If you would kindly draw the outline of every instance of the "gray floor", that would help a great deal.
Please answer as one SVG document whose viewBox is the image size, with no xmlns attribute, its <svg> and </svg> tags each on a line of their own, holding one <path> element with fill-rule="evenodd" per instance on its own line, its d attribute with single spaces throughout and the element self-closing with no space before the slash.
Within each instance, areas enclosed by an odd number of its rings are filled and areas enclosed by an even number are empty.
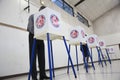
<svg viewBox="0 0 120 80">
<path fill-rule="evenodd" d="M 73 69 L 70 69 L 70 73 L 68 74 L 66 73 L 67 69 L 63 69 L 57 70 L 55 72 L 56 77 L 52 80 L 120 80 L 120 60 L 116 60 L 118 61 L 112 61 L 112 62 L 111 66 L 107 61 L 107 66 L 104 65 L 104 67 L 100 67 L 102 66 L 97 64 L 99 63 L 95 63 L 95 66 L 96 70 L 94 71 L 92 67 L 88 69 L 90 70 L 88 71 L 90 72 L 86 73 L 84 67 L 83 66 L 79 66 L 79 71 L 76 70 L 77 76 L 77 78 L 74 78 L 74 76 L 72 70 Z M 18 77 L 6 79 L 4 80 L 27 80 L 27 75 L 25 76 Z M 47 74 L 49 75 L 48 71 Z M 76 69 L 76 67 L 74 68 Z"/>
</svg>

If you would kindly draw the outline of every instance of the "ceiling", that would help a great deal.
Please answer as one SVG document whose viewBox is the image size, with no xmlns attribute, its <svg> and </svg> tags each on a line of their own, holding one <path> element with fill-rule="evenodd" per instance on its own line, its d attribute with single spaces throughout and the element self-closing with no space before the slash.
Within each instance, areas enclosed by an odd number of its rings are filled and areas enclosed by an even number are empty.
<svg viewBox="0 0 120 80">
<path fill-rule="evenodd" d="M 84 1 L 75 7 L 76 9 L 77 7 L 78 12 L 82 13 L 83 15 L 84 13 L 84 17 L 85 16 L 92 21 L 94 21 L 99 17 L 101 16 L 106 12 L 110 10 L 116 6 L 120 3 L 120 0 L 82 0 Z M 66 2 L 70 3 L 70 5 L 74 6 L 76 4 L 81 0 L 65 0 Z M 38 4 L 39 3 L 40 5 L 40 1 L 45 1 L 43 0 L 29 0 L 32 1 L 34 3 Z"/>
<path fill-rule="evenodd" d="M 118 5 L 120 2 L 120 0 L 84 0 L 83 2 L 76 6 L 76 7 L 78 10 L 79 11 L 83 14 L 89 19 L 92 21 L 94 21 L 95 20 L 106 12 Z M 71 4 L 74 5 L 80 1 L 81 0 L 65 0 L 67 1 Z"/>
</svg>

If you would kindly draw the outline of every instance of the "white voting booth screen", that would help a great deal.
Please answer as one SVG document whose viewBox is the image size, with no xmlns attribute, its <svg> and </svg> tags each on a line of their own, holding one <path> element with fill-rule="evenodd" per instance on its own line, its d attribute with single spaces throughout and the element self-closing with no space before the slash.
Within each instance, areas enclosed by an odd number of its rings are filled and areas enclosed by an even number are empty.
<svg viewBox="0 0 120 80">
<path fill-rule="evenodd" d="M 34 31 L 35 37 L 34 35 L 35 38 L 45 40 L 46 38 L 46 33 L 50 33 L 50 39 L 54 39 L 59 38 L 61 38 L 59 37 L 64 35 L 60 32 L 62 32 L 61 20 L 61 16 L 59 12 L 58 14 L 58 12 L 47 7 L 46 8 L 37 13 L 34 14 Z"/>
<path fill-rule="evenodd" d="M 94 47 L 98 46 L 98 36 L 94 34 L 90 35 L 88 35 L 87 38 L 87 43 L 89 47 Z"/>
<path fill-rule="evenodd" d="M 115 53 L 114 48 L 115 47 L 109 46 L 111 47 L 107 47 L 108 53 L 110 54 Z"/>
<path fill-rule="evenodd" d="M 104 40 L 98 40 L 98 46 L 103 49 L 104 48 L 106 48 L 106 45 Z"/>
<path fill-rule="evenodd" d="M 80 45 L 80 42 L 85 43 L 86 43 L 85 36 L 85 31 L 82 27 L 78 26 L 79 27 L 70 27 L 68 32 L 69 40 L 69 44 L 76 45 Z"/>
</svg>

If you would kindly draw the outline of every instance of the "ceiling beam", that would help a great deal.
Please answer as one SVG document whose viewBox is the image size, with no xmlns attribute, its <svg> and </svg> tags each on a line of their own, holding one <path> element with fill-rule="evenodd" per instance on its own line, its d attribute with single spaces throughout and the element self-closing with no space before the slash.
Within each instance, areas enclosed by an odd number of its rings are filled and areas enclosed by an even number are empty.
<svg viewBox="0 0 120 80">
<path fill-rule="evenodd" d="M 81 0 L 75 4 L 74 7 L 76 7 L 80 4 L 86 0 Z"/>
</svg>

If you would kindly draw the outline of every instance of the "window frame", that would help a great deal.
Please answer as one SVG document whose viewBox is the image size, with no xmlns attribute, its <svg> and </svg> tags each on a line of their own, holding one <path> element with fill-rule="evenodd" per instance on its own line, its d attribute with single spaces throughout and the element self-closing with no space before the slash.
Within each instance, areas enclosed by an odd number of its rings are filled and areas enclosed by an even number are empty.
<svg viewBox="0 0 120 80">
<path fill-rule="evenodd" d="M 83 16 L 78 12 L 77 13 L 77 19 L 84 24 L 89 27 L 89 21 Z"/>
<path fill-rule="evenodd" d="M 55 3 L 57 2 L 55 1 L 60 1 L 58 0 L 54 1 L 51 1 L 56 4 L 56 5 L 64 10 L 64 11 L 68 13 L 74 17 L 74 11 L 73 7 L 68 4 L 65 0 L 59 0 L 63 2 L 60 4 L 64 5 L 62 7 Z M 69 6 L 67 8 L 68 10 L 68 8 L 72 11 L 68 12 L 65 8 L 66 6 L 65 5 Z"/>
</svg>

